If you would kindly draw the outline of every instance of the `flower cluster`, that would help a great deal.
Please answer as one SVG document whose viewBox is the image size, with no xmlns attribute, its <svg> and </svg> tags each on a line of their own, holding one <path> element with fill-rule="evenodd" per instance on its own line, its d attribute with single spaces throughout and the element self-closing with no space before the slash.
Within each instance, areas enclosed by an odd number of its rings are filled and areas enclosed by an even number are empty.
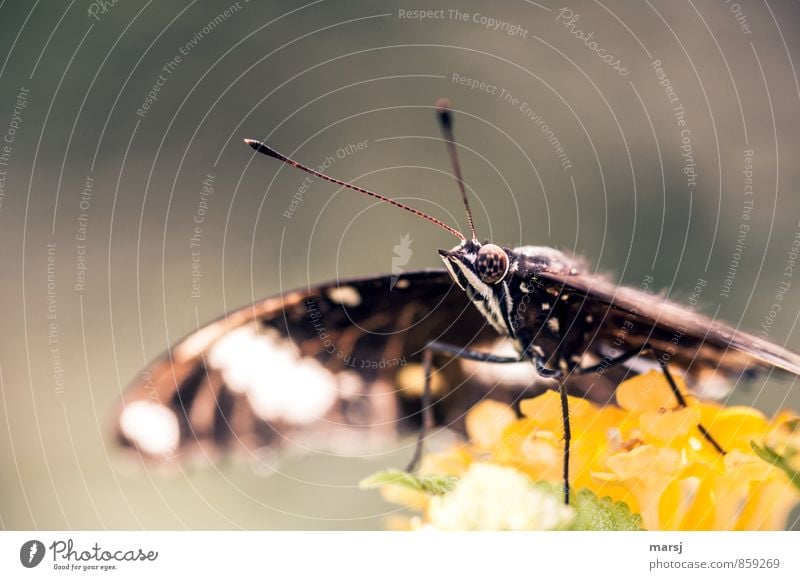
<svg viewBox="0 0 800 580">
<path fill-rule="evenodd" d="M 583 399 L 569 397 L 572 436 L 570 470 L 573 490 L 590 490 L 595 496 L 626 504 L 632 512 L 639 514 L 644 528 L 654 530 L 772 530 L 785 528 L 788 514 L 800 499 L 800 418 L 784 410 L 770 420 L 752 407 L 726 407 L 698 400 L 686 393 L 687 407 L 678 406 L 672 390 L 662 374 L 654 370 L 621 383 L 616 392 L 617 405 L 598 406 Z M 488 399 L 472 409 L 466 418 L 468 442 L 443 453 L 426 455 L 421 473 L 459 478 L 454 490 L 443 496 L 415 495 L 412 502 L 422 511 L 422 526 L 455 527 L 466 518 L 485 522 L 502 521 L 506 528 L 532 520 L 531 506 L 543 505 L 549 519 L 556 523 L 558 514 L 544 499 L 527 495 L 508 472 L 497 473 L 495 484 L 487 482 L 487 464 L 527 476 L 529 481 L 560 485 L 563 466 L 563 429 L 559 395 L 551 391 L 520 403 L 521 418 L 508 406 Z M 494 484 L 502 485 L 503 502 L 491 501 L 498 513 L 489 514 L 481 504 Z M 721 453 L 699 428 L 701 424 L 725 453 Z M 387 489 L 388 496 L 407 504 L 411 496 L 399 497 Z M 481 466 L 477 483 L 472 468 Z M 678 379 L 682 393 L 686 386 Z"/>
<path fill-rule="evenodd" d="M 566 527 L 573 519 L 573 508 L 564 504 L 558 496 L 550 490 L 541 489 L 531 485 L 529 479 L 515 470 L 486 463 L 474 463 L 451 492 L 431 497 L 427 512 L 430 523 L 437 529 L 452 530 L 552 530 Z"/>
</svg>

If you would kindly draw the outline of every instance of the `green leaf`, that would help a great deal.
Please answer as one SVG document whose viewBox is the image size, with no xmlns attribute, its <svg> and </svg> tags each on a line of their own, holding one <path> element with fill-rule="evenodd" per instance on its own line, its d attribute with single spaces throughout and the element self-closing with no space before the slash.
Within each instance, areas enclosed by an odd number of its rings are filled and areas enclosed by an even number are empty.
<svg viewBox="0 0 800 580">
<path fill-rule="evenodd" d="M 567 529 L 574 531 L 636 531 L 643 530 L 641 516 L 631 511 L 629 507 L 625 502 L 613 500 L 609 497 L 599 497 L 591 491 L 585 488 L 571 494 L 570 505 L 575 509 L 575 515 Z M 535 487 L 553 494 L 563 501 L 563 486 L 544 482 L 536 482 Z"/>
<path fill-rule="evenodd" d="M 759 457 L 768 463 L 772 465 L 776 465 L 782 461 L 782 456 L 769 447 L 765 445 L 762 447 L 757 444 L 752 440 L 750 443 L 753 450 Z"/>
<path fill-rule="evenodd" d="M 366 478 L 359 483 L 359 487 L 363 489 L 368 489 L 381 487 L 387 485 L 396 485 L 406 487 L 431 495 L 443 495 L 451 491 L 456 485 L 458 481 L 456 477 L 445 475 L 425 475 L 413 474 L 393 469 L 378 472 Z"/>
<path fill-rule="evenodd" d="M 615 501 L 608 497 L 601 498 L 587 489 L 581 489 L 574 494 L 570 503 L 575 509 L 576 513 L 570 529 L 584 531 L 634 531 L 643 529 L 641 516 L 632 512 L 626 503 L 619 501 Z"/>
<path fill-rule="evenodd" d="M 800 490 L 800 472 L 796 471 L 790 466 L 789 461 L 793 456 L 788 454 L 785 456 L 778 453 L 773 449 L 765 444 L 763 447 L 751 441 L 751 447 L 756 454 L 764 461 L 782 470 L 789 478 L 791 482 L 796 488 Z"/>
</svg>

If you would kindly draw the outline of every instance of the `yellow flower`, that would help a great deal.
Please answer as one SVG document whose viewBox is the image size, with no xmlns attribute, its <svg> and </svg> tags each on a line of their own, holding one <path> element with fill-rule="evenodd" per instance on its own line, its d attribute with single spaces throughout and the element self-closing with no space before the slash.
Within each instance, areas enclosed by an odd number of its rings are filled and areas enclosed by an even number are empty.
<svg viewBox="0 0 800 580">
<path fill-rule="evenodd" d="M 692 397 L 678 376 L 676 382 L 688 405 L 680 406 L 668 382 L 660 372 L 652 371 L 623 382 L 616 391 L 616 405 L 601 407 L 583 399 L 568 397 L 572 430 L 570 469 L 572 489 L 586 488 L 597 495 L 624 502 L 641 517 L 646 529 L 675 530 L 751 530 L 783 529 L 788 514 L 800 499 L 800 492 L 791 479 L 792 471 L 800 472 L 800 416 L 783 410 L 771 420 L 758 410 L 740 406 L 727 408 Z M 519 472 L 535 482 L 561 483 L 563 467 L 563 432 L 560 395 L 551 391 L 520 403 L 521 419 L 508 407 L 495 401 L 486 401 L 473 408 L 465 418 L 469 443 L 446 453 L 426 456 L 422 471 L 467 479 L 478 464 L 478 481 L 497 475 L 509 495 L 515 488 L 509 472 Z M 528 525 L 523 512 L 518 520 L 510 516 L 510 503 L 498 500 L 504 492 L 491 491 L 488 486 L 476 484 L 437 498 L 420 496 L 395 498 L 405 504 L 423 502 L 423 526 L 436 519 L 442 527 L 460 526 L 469 521 L 493 522 L 501 528 Z M 752 445 L 768 447 L 783 462 L 776 466 L 756 455 Z M 700 423 L 726 453 L 720 453 L 699 428 Z M 491 465 L 507 469 L 499 472 L 485 471 Z"/>
</svg>

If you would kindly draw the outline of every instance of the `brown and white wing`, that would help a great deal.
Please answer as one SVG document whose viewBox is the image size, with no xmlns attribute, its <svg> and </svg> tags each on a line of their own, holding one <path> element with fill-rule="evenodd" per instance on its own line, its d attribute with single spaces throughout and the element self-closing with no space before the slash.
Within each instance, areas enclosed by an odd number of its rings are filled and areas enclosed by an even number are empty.
<svg viewBox="0 0 800 580">
<path fill-rule="evenodd" d="M 748 370 L 766 370 L 773 367 L 800 376 L 800 355 L 756 336 L 738 330 L 668 300 L 662 296 L 616 285 L 605 278 L 568 271 L 544 271 L 539 274 L 544 283 L 583 301 L 581 308 L 600 322 L 595 344 L 597 352 L 614 340 L 630 348 L 637 348 L 648 342 L 660 352 L 668 355 L 671 363 L 675 363 L 694 375 L 709 371 L 721 371 L 724 375 L 737 376 Z"/>
<path fill-rule="evenodd" d="M 201 448 L 209 455 L 264 446 L 345 448 L 377 444 L 419 424 L 419 395 L 422 387 L 421 352 L 433 339 L 475 348 L 491 348 L 499 338 L 445 271 L 407 273 L 393 280 L 388 276 L 345 281 L 276 296 L 235 311 L 189 335 L 143 370 L 127 391 L 113 420 L 118 441 L 154 459 L 167 458 L 192 448 Z M 519 390 L 529 386 L 534 375 L 531 364 L 521 362 L 516 377 L 489 373 L 439 356 L 436 361 L 436 383 L 443 384 L 434 410 L 438 424 L 450 426 L 460 423 L 467 408 L 485 396 L 510 397 L 515 385 Z"/>
</svg>

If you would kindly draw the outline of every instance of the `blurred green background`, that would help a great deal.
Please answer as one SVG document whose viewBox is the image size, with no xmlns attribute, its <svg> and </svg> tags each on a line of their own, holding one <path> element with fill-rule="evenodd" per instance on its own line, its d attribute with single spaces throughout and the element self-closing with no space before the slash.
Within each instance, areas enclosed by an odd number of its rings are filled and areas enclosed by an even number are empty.
<svg viewBox="0 0 800 580">
<path fill-rule="evenodd" d="M 451 236 L 411 216 L 315 181 L 289 219 L 284 215 L 305 176 L 252 154 L 242 137 L 267 138 L 277 149 L 315 166 L 332 156 L 331 174 L 396 197 L 464 228 L 464 219 L 432 108 L 441 95 L 453 99 L 466 183 L 480 200 L 473 202 L 479 234 L 500 243 L 548 245 L 580 253 L 621 282 L 637 286 L 645 278 L 685 305 L 698 279 L 706 280 L 701 309 L 797 350 L 800 285 L 786 269 L 800 225 L 799 89 L 795 64 L 800 61 L 800 7 L 796 2 L 734 3 L 723 1 L 588 2 L 402 2 L 171 1 L 0 3 L 0 133 L 12 140 L 0 143 L 0 245 L 4 270 L 0 287 L 0 528 L 171 528 L 377 529 L 392 507 L 354 484 L 380 466 L 405 464 L 410 448 L 361 460 L 316 456 L 284 463 L 271 478 L 244 464 L 226 461 L 210 469 L 186 464 L 181 470 L 141 469 L 122 460 L 108 437 L 107 418 L 121 391 L 142 366 L 198 324 L 265 295 L 342 276 L 389 272 L 399 238 L 410 233 L 413 253 L 407 269 L 441 265 L 434 249 L 454 245 Z M 791 378 L 771 377 L 741 388 L 730 399 L 772 412 L 782 406 L 800 407 L 800 391 Z M 198 210 L 205 211 L 199 257 L 199 295 L 192 298 L 193 264 L 190 240 Z M 745 192 L 747 156 L 752 159 L 752 195 Z M 212 175 L 213 193 L 201 206 L 202 187 Z M 769 315 L 784 282 L 780 313 Z M 675 107 L 683 107 L 685 126 L 679 126 Z"/>
</svg>

